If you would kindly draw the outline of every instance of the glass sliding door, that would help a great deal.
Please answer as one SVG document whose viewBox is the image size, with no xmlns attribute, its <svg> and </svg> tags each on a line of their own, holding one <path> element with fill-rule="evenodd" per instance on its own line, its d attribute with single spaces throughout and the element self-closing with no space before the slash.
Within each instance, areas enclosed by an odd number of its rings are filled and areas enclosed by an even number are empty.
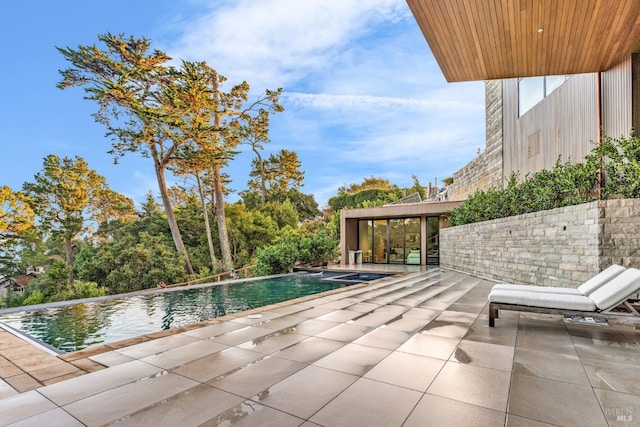
<svg viewBox="0 0 640 427">
<path fill-rule="evenodd" d="M 358 220 L 358 250 L 362 250 L 362 260 L 366 263 L 370 262 L 375 263 L 414 264 L 421 265 L 421 218 L 396 218 L 394 219 Z"/>
<path fill-rule="evenodd" d="M 427 265 L 439 265 L 439 217 L 427 217 Z"/>
<path fill-rule="evenodd" d="M 421 242 L 420 235 L 420 218 L 408 218 L 404 220 L 405 222 L 405 264 L 415 264 L 420 265 L 421 261 L 420 246 Z"/>
<path fill-rule="evenodd" d="M 390 219 L 388 227 L 389 229 L 389 251 L 388 258 L 390 263 L 405 263 L 404 238 L 404 219 Z"/>
<path fill-rule="evenodd" d="M 358 234 L 359 244 L 358 249 L 362 251 L 362 263 L 369 263 L 373 262 L 373 220 L 359 220 L 358 225 Z"/>
<path fill-rule="evenodd" d="M 387 252 L 388 244 L 388 233 L 387 221 L 386 219 L 382 220 L 373 220 L 373 263 L 388 263 L 388 250 Z"/>
</svg>

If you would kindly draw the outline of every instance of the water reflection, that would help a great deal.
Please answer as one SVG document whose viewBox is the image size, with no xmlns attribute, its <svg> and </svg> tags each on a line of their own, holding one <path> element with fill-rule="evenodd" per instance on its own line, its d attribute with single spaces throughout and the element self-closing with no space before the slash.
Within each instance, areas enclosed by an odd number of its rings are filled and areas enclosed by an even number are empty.
<svg viewBox="0 0 640 427">
<path fill-rule="evenodd" d="M 69 306 L 8 314 L 0 316 L 0 321 L 31 336 L 66 352 L 79 350 L 90 346 L 108 343 L 149 333 L 185 325 L 295 298 L 334 289 L 344 285 L 332 282 L 321 282 L 322 277 L 298 275 L 280 278 L 183 290 L 86 303 Z"/>
</svg>

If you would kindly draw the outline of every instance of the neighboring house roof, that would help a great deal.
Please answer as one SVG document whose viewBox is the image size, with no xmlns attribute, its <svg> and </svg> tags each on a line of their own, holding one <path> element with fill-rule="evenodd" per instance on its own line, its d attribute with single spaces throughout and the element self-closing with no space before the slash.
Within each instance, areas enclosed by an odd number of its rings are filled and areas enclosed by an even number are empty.
<svg viewBox="0 0 640 427">
<path fill-rule="evenodd" d="M 386 204 L 389 205 L 405 204 L 410 203 L 418 203 L 422 202 L 422 200 L 420 194 L 416 192 L 410 195 L 404 197 L 396 201 Z"/>
<path fill-rule="evenodd" d="M 407 1 L 446 79 L 451 82 L 549 75 L 560 75 L 606 71 L 632 53 L 640 51 L 640 0 L 411 0 Z"/>
<path fill-rule="evenodd" d="M 25 289 L 31 281 L 39 275 L 33 273 L 31 274 L 21 275 L 10 277 L 6 277 L 0 278 L 0 288 L 6 288 L 10 286 L 20 286 Z"/>
</svg>

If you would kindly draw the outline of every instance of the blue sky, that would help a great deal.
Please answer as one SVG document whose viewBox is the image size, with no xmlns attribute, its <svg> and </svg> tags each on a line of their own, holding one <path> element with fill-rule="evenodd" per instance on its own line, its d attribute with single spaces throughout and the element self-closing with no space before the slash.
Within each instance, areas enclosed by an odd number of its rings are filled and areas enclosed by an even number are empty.
<svg viewBox="0 0 640 427">
<path fill-rule="evenodd" d="M 42 169 L 42 159 L 49 154 L 83 157 L 92 169 L 105 176 L 111 188 L 140 202 L 149 191 L 158 192 L 151 162 L 133 152 L 114 165 L 104 127 L 93 122 L 94 103 L 83 99 L 83 89 L 57 90 L 58 71 L 68 66 L 55 48 L 97 43 L 97 35 L 108 32 L 149 38 L 153 47 L 167 52 L 175 60 L 204 60 L 227 78 L 230 85 L 247 80 L 254 95 L 282 86 L 285 111 L 273 117 L 266 155 L 284 148 L 297 152 L 305 174 L 303 192 L 313 194 L 322 207 L 341 185 L 361 182 L 364 177 L 379 176 L 401 186 L 411 186 L 413 173 L 425 184 L 448 177 L 476 156 L 478 148 L 484 149 L 484 83 L 478 82 L 447 84 L 404 0 L 185 0 L 112 0 L 108 2 L 27 0 L 0 2 L 0 55 L 4 60 L 0 72 L 2 95 L 0 105 L 0 145 L 3 151 L 0 184 L 19 189 Z M 236 194 L 246 187 L 252 154 L 247 146 L 228 168 Z"/>
</svg>

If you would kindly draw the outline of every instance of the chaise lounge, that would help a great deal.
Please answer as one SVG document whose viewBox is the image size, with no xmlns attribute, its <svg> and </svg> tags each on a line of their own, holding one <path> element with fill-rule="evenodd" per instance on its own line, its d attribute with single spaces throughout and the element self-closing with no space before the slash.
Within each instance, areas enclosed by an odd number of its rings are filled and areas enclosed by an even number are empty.
<svg viewBox="0 0 640 427">
<path fill-rule="evenodd" d="M 613 264 L 576 288 L 541 286 L 530 285 L 508 284 L 504 283 L 494 285 L 492 290 L 509 290 L 526 291 L 548 293 L 555 293 L 588 296 L 603 285 L 626 270 L 626 268 L 616 264 Z"/>
<path fill-rule="evenodd" d="M 627 299 L 640 290 L 640 270 L 633 268 L 629 268 L 613 277 L 588 295 L 572 293 L 562 293 L 554 292 L 552 287 L 548 292 L 494 288 L 489 295 L 489 326 L 493 328 L 500 309 L 505 310 L 554 314 L 569 316 L 589 316 L 594 318 L 611 319 L 624 319 L 637 318 L 640 322 L 640 314 Z"/>
</svg>

